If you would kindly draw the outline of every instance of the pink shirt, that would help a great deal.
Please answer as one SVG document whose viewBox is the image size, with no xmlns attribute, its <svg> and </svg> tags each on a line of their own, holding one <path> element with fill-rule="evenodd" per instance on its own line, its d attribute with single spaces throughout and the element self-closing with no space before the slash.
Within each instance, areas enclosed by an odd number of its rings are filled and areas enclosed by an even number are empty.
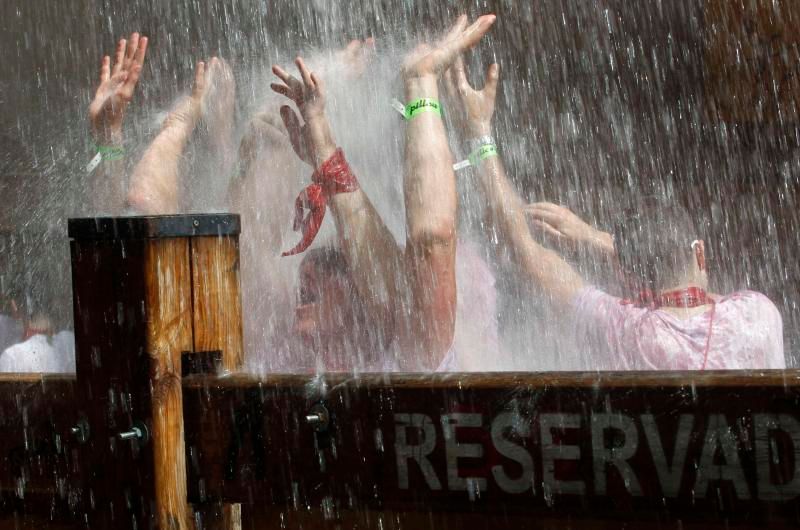
<svg viewBox="0 0 800 530">
<path fill-rule="evenodd" d="M 740 291 L 722 298 L 716 302 L 709 341 L 710 309 L 686 319 L 681 319 L 666 311 L 643 308 L 621 304 L 621 300 L 593 287 L 587 287 L 578 294 L 574 302 L 575 329 L 579 347 L 584 347 L 592 370 L 700 370 L 704 362 L 704 355 L 708 343 L 707 370 L 724 369 L 785 369 L 782 317 L 774 304 L 765 295 L 751 291 Z"/>
</svg>

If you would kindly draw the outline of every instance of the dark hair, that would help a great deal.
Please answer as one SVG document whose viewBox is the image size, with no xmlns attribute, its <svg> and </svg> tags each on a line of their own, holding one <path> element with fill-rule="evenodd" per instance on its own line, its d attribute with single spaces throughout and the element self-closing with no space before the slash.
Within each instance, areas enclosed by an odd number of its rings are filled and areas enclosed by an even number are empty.
<svg viewBox="0 0 800 530">
<path fill-rule="evenodd" d="M 328 274 L 333 274 L 349 276 L 349 269 L 344 254 L 337 248 L 330 246 L 324 246 L 311 249 L 307 251 L 304 255 L 301 263 L 310 265 L 318 271 Z"/>
<path fill-rule="evenodd" d="M 695 223 L 687 209 L 677 204 L 669 204 L 652 197 L 643 197 L 634 208 L 627 209 L 614 228 L 614 243 L 621 268 L 631 288 L 638 290 L 649 289 L 656 291 L 668 287 L 677 281 L 694 259 L 692 244 L 694 240 L 702 239 Z"/>
</svg>

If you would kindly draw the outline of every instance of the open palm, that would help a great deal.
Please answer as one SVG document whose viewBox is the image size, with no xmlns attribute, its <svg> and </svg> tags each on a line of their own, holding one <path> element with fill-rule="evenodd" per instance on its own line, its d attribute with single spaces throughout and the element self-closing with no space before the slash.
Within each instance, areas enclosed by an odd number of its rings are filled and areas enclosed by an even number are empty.
<svg viewBox="0 0 800 530">
<path fill-rule="evenodd" d="M 106 142 L 121 131 L 125 111 L 133 96 L 144 62 L 148 41 L 147 37 L 140 37 L 138 33 L 133 33 L 129 40 L 121 39 L 117 46 L 113 66 L 109 55 L 103 58 L 100 73 L 100 82 L 89 108 L 89 118 L 95 138 L 98 142 Z"/>
</svg>

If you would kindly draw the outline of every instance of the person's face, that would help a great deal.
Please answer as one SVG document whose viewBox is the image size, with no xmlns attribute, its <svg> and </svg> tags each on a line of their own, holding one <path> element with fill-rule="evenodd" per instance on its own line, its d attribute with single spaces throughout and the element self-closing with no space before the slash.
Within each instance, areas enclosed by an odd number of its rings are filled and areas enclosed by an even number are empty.
<svg viewBox="0 0 800 530">
<path fill-rule="evenodd" d="M 293 331 L 307 349 L 322 359 L 327 370 L 347 370 L 346 362 L 350 355 L 356 355 L 353 349 L 358 340 L 357 335 L 357 327 L 349 284 L 341 274 L 322 273 L 311 263 L 302 263 L 300 271 L 300 282 Z"/>
</svg>

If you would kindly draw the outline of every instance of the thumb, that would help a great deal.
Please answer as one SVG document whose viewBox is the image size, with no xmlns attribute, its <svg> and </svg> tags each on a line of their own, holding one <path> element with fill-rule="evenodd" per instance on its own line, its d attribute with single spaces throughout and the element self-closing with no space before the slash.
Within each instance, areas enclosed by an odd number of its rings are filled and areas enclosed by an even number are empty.
<svg viewBox="0 0 800 530">
<path fill-rule="evenodd" d="M 497 63 L 493 63 L 488 69 L 485 83 L 483 91 L 487 98 L 494 102 L 496 97 L 496 93 L 499 79 L 499 66 Z"/>
<path fill-rule="evenodd" d="M 295 111 L 288 106 L 285 105 L 280 108 L 280 114 L 288 133 L 291 144 L 295 152 L 302 160 L 307 161 L 302 134 L 302 127 Z"/>
</svg>

